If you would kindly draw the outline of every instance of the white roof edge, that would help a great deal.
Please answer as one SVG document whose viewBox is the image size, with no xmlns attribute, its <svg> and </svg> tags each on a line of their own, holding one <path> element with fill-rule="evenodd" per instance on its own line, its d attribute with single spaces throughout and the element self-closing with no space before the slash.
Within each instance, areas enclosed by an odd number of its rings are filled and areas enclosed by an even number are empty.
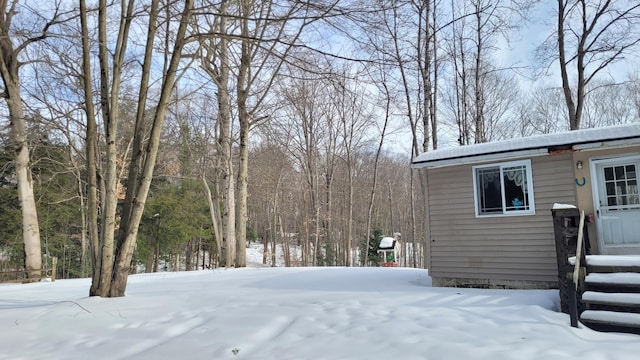
<svg viewBox="0 0 640 360">
<path fill-rule="evenodd" d="M 627 146 L 640 143 L 640 122 L 607 127 L 594 128 L 519 138 L 487 143 L 476 144 L 464 146 L 443 148 L 423 153 L 417 156 L 412 163 L 412 168 L 438 167 L 477 162 L 485 160 L 498 160 L 538 154 L 536 150 L 544 149 L 546 154 L 550 148 L 581 150 Z"/>
<path fill-rule="evenodd" d="M 449 166 L 485 162 L 483 161 L 502 160 L 507 160 L 528 157 L 548 155 L 548 152 L 546 148 L 540 148 L 538 149 L 526 150 L 507 152 L 509 153 L 498 153 L 474 156 L 447 159 L 432 161 L 425 163 L 413 163 L 412 168 L 418 169 L 426 167 L 432 168 Z"/>
</svg>

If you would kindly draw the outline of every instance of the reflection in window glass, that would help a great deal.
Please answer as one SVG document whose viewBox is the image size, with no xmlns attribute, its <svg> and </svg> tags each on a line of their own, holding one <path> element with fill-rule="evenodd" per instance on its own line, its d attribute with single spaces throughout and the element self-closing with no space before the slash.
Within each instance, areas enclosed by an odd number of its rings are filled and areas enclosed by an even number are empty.
<svg viewBox="0 0 640 360">
<path fill-rule="evenodd" d="M 526 168 L 522 165 L 517 167 L 509 167 L 503 168 L 503 176 L 505 200 L 505 211 L 513 211 L 528 210 L 528 206 L 526 196 Z"/>
<path fill-rule="evenodd" d="M 500 171 L 499 167 L 493 167 L 491 168 L 479 169 L 477 173 L 478 193 L 480 196 L 479 213 L 489 213 L 502 212 L 501 186 L 500 179 Z"/>
</svg>

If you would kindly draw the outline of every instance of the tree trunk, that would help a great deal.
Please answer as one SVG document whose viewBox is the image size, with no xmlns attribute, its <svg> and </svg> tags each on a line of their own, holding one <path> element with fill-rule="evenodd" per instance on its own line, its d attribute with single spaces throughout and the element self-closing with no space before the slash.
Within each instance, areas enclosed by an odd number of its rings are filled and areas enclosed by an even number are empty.
<svg viewBox="0 0 640 360">
<path fill-rule="evenodd" d="M 429 102 L 431 129 L 432 149 L 434 150 L 438 149 L 438 127 L 437 114 L 438 106 L 437 108 L 438 92 L 438 73 L 439 65 L 438 42 L 437 30 L 430 33 L 432 48 L 430 56 L 433 62 L 430 66 L 429 73 L 433 68 L 433 80 L 428 83 L 429 89 L 428 95 L 430 100 Z M 432 12 L 432 23 L 435 29 L 437 22 L 437 4 L 434 0 Z"/>
<path fill-rule="evenodd" d="M 476 144 L 486 142 L 486 137 L 484 113 L 484 96 L 482 67 L 482 57 L 484 52 L 482 34 L 481 30 L 482 24 L 480 4 L 477 2 L 475 15 L 476 23 L 476 49 L 475 60 L 474 83 L 475 105 L 475 132 L 474 139 Z"/>
<path fill-rule="evenodd" d="M 241 45 L 240 66 L 238 70 L 236 89 L 237 94 L 238 117 L 240 130 L 239 163 L 237 181 L 238 190 L 237 195 L 238 201 L 236 235 L 236 267 L 246 267 L 246 237 L 247 215 L 247 196 L 248 168 L 249 143 L 250 121 L 247 109 L 248 92 L 250 87 L 249 82 L 250 82 L 249 73 L 251 62 L 251 56 L 249 42 L 252 41 L 249 37 L 249 22 L 250 2 L 246 0 L 240 1 L 241 11 Z"/>
<path fill-rule="evenodd" d="M 151 131 L 146 149 L 146 156 L 143 169 L 135 196 L 140 201 L 133 201 L 133 208 L 129 218 L 123 219 L 127 227 L 119 233 L 118 246 L 115 261 L 115 267 L 109 295 L 113 297 L 124 296 L 129 272 L 129 268 L 135 247 L 138 229 L 144 208 L 144 202 L 147 198 L 156 162 L 162 126 L 174 87 L 179 63 L 182 57 L 182 50 L 186 42 L 185 36 L 187 25 L 190 20 L 194 0 L 185 0 L 184 5 L 176 35 L 175 42 L 172 50 L 170 62 L 162 83 L 160 96 L 154 115 Z M 152 43 L 146 45 L 152 47 Z"/>
<path fill-rule="evenodd" d="M 146 135 L 146 123 L 147 101 L 151 69 L 153 50 L 149 45 L 153 42 L 157 32 L 157 19 L 159 12 L 159 0 L 152 0 L 149 9 L 149 21 L 146 40 L 147 46 L 144 53 L 142 74 L 139 89 L 133 138 L 127 147 L 132 146 L 132 155 L 129 163 L 125 197 L 125 201 L 122 210 L 123 217 L 125 220 L 130 218 L 139 180 L 141 169 L 144 163 L 146 156 L 144 150 Z M 119 237 L 123 237 L 122 233 L 127 228 L 128 224 L 124 223 L 121 225 Z"/>
<path fill-rule="evenodd" d="M 276 225 L 277 227 L 277 222 L 275 219 L 273 222 L 273 226 L 271 226 L 271 232 L 270 230 L 271 238 L 271 266 L 276 268 L 277 264 L 277 232 Z M 277 217 L 277 214 L 274 213 L 274 217 Z"/>
<path fill-rule="evenodd" d="M 387 128 L 390 117 L 391 97 L 389 90 L 385 81 L 383 79 L 382 85 L 384 89 L 385 99 L 385 118 L 375 156 L 373 172 L 373 177 L 371 189 L 369 196 L 368 210 L 367 215 L 366 234 L 364 250 L 363 262 L 362 266 L 369 266 L 369 243 L 372 235 L 371 231 L 371 227 L 374 203 L 375 203 L 375 195 L 377 186 L 379 161 L 383 146 Z"/>
<path fill-rule="evenodd" d="M 22 231 L 24 247 L 26 276 L 30 279 L 37 279 L 41 278 L 42 261 L 39 226 L 37 211 L 33 190 L 33 181 L 31 173 L 29 153 L 26 130 L 26 123 L 20 91 L 19 66 L 18 57 L 20 50 L 15 49 L 10 36 L 11 19 L 15 12 L 14 6 L 8 9 L 6 0 L 0 8 L 3 12 L 0 16 L 0 71 L 4 86 L 4 98 L 9 112 L 10 132 L 10 138 L 17 181 L 17 187 L 22 216 Z"/>
<path fill-rule="evenodd" d="M 567 64 L 564 34 L 564 23 L 566 11 L 565 6 L 565 0 L 558 0 L 558 21 L 557 25 L 558 39 L 557 38 L 558 46 L 559 62 L 561 74 L 563 92 L 568 112 L 570 129 L 575 130 L 579 129 L 579 123 L 576 112 L 576 109 L 570 85 Z"/>
<path fill-rule="evenodd" d="M 149 250 L 145 263 L 145 273 L 149 273 L 153 272 L 154 261 L 155 255 L 154 251 L 152 251 L 153 244 L 149 241 Z"/>
<path fill-rule="evenodd" d="M 317 266 L 317 259 L 321 256 L 323 256 L 321 249 L 318 247 L 320 246 L 319 241 L 320 226 L 319 222 L 320 212 L 320 207 L 316 206 L 315 210 L 315 214 L 314 214 L 316 219 L 315 224 L 314 247 L 314 251 L 313 266 Z M 326 264 L 327 259 L 325 255 L 325 259 L 324 263 L 326 267 Z M 327 245 L 326 242 L 325 245 Z"/>
<path fill-rule="evenodd" d="M 278 216 L 277 220 L 277 224 L 281 238 L 282 238 L 281 244 L 283 251 L 283 256 L 285 264 L 285 267 L 291 267 L 291 266 L 290 243 L 288 235 L 284 233 L 283 225 L 282 224 L 282 220 L 280 216 Z"/>
<path fill-rule="evenodd" d="M 26 138 L 26 126 L 22 106 L 22 102 L 19 94 L 18 86 L 10 85 L 6 87 L 7 96 L 6 100 L 10 115 L 10 120 L 12 140 L 14 152 L 14 160 L 17 179 L 19 201 L 21 205 L 22 215 L 22 228 L 25 258 L 25 268 L 29 279 L 39 279 L 41 275 L 42 263 L 39 228 L 37 212 L 33 190 L 33 182 L 30 169 L 29 150 Z M 6 68 L 3 64 L 2 68 Z"/>
<path fill-rule="evenodd" d="M 419 11 L 418 50 L 419 69 L 422 81 L 422 116 L 423 132 L 424 136 L 423 141 L 423 148 L 428 149 L 430 142 L 435 150 L 437 147 L 437 125 L 435 115 L 436 88 L 431 79 L 433 69 L 437 69 L 436 56 L 435 52 L 437 48 L 435 40 L 436 36 L 436 32 L 431 30 L 436 29 L 436 3 L 430 0 L 420 3 Z"/>
<path fill-rule="evenodd" d="M 185 271 L 189 271 L 193 270 L 193 247 L 192 240 L 190 240 L 186 243 L 185 260 Z"/>
<path fill-rule="evenodd" d="M 130 168 L 129 179 L 136 182 L 128 187 L 125 202 L 125 207 L 120 215 L 119 230 L 116 243 L 116 208 L 118 199 L 117 146 L 118 112 L 121 80 L 130 28 L 133 18 L 134 1 L 122 2 L 119 27 L 117 31 L 117 41 L 113 48 L 107 48 L 107 12 L 109 8 L 106 0 L 100 0 L 98 7 L 98 54 L 100 65 L 100 100 L 105 129 L 107 163 L 104 188 L 104 206 L 101 216 L 101 231 L 99 241 L 91 240 L 94 246 L 94 275 L 90 294 L 106 297 L 124 296 L 128 275 L 131 270 L 131 260 L 135 246 L 138 228 L 148 193 L 155 164 L 162 125 L 174 86 L 187 26 L 193 5 L 193 0 L 185 0 L 169 62 L 163 77 L 158 102 L 154 107 L 151 131 L 145 151 L 142 169 L 139 174 L 134 161 Z M 143 74 L 150 71 L 155 31 L 157 20 L 157 12 L 158 0 L 152 0 L 148 19 L 149 24 L 145 58 L 142 69 Z M 87 117 L 91 118 L 93 114 L 90 105 L 93 100 L 89 94 L 90 65 L 89 47 L 88 42 L 83 41 L 83 75 L 85 79 L 85 94 Z M 82 6 L 81 16 L 84 38 L 88 38 L 86 7 Z M 144 111 L 138 111 L 136 122 L 136 132 L 142 129 Z M 143 76 L 140 93 L 141 102 L 145 101 L 146 84 Z M 87 138 L 94 136 L 88 128 Z M 147 104 L 141 103 L 138 105 L 144 109 Z M 92 229 L 91 236 L 95 236 L 96 232 Z M 89 163 L 94 157 L 88 156 Z"/>
<path fill-rule="evenodd" d="M 90 251 L 92 284 L 89 292 L 92 295 L 97 295 L 100 282 L 100 277 L 101 262 L 99 241 L 100 237 L 98 223 L 98 191 L 97 168 L 97 154 L 96 150 L 97 142 L 97 128 L 93 98 L 93 93 L 90 74 L 92 74 L 90 58 L 92 57 L 89 42 L 89 34 L 87 20 L 86 0 L 80 0 L 80 14 L 82 38 L 82 80 L 87 127 L 85 144 L 86 150 L 87 174 L 87 220 L 89 247 Z"/>
<path fill-rule="evenodd" d="M 246 246 L 247 208 L 247 203 L 248 191 L 247 193 L 248 179 L 249 141 L 249 124 L 246 112 L 246 105 L 243 110 L 241 106 L 239 112 L 246 113 L 239 118 L 245 117 L 245 120 L 240 120 L 240 142 L 239 151 L 240 155 L 237 181 L 238 191 L 237 195 L 238 201 L 237 211 L 236 242 L 236 252 L 235 267 L 246 267 Z"/>
<path fill-rule="evenodd" d="M 107 45 L 107 14 L 108 8 L 106 0 L 100 0 L 98 7 L 98 55 L 100 66 L 100 98 L 106 143 L 105 189 L 104 206 L 101 218 L 101 227 L 99 253 L 101 260 L 100 275 L 98 279 L 99 284 L 95 287 L 97 292 L 89 294 L 108 298 L 112 279 L 115 245 L 117 194 L 117 183 L 118 179 L 117 164 L 117 140 L 119 97 L 121 82 L 121 75 L 127 43 L 128 33 L 132 19 L 133 5 L 132 1 L 121 8 L 121 17 L 118 31 L 120 35 L 110 62 L 109 56 L 112 52 Z M 89 78 L 90 74 L 84 74 Z"/>
<path fill-rule="evenodd" d="M 83 278 L 86 276 L 86 269 L 88 249 L 89 248 L 88 244 L 87 235 L 88 230 L 86 208 L 85 201 L 84 186 L 80 172 L 77 164 L 74 159 L 69 159 L 74 165 L 74 169 L 76 173 L 77 181 L 77 191 L 79 198 L 80 205 L 81 227 L 80 242 L 81 246 L 80 269 L 80 277 Z M 73 157 L 70 153 L 70 157 L 73 158 Z"/>
<path fill-rule="evenodd" d="M 265 265 L 267 264 L 268 250 L 268 237 L 263 235 L 262 237 L 263 245 L 263 253 L 262 264 Z"/>
<path fill-rule="evenodd" d="M 155 273 L 159 271 L 159 262 L 160 250 L 160 246 L 159 239 L 156 239 L 156 242 L 154 248 L 154 259 L 153 272 Z"/>
<path fill-rule="evenodd" d="M 345 266 L 349 267 L 353 265 L 351 263 L 352 253 L 352 248 L 353 226 L 353 209 L 354 205 L 353 192 L 353 165 L 351 164 L 351 160 L 349 160 L 348 169 L 348 204 L 347 235 L 345 241 Z"/>
<path fill-rule="evenodd" d="M 220 224 L 219 207 L 214 203 L 211 192 L 210 187 L 203 173 L 201 177 L 201 182 L 205 192 L 207 203 L 208 201 L 210 215 L 213 227 L 214 234 L 216 246 L 216 263 L 219 263 L 222 252 L 222 236 L 220 232 Z"/>
<path fill-rule="evenodd" d="M 215 50 L 219 58 L 219 66 L 213 70 L 215 82 L 218 88 L 218 115 L 219 133 L 218 142 L 220 154 L 218 167 L 221 172 L 221 181 L 223 185 L 223 214 L 222 218 L 223 230 L 223 250 L 224 267 L 234 267 L 236 244 L 236 235 L 235 231 L 236 219 L 235 188 L 233 173 L 231 120 L 231 110 L 229 86 L 230 69 L 229 60 L 229 40 L 223 36 Z M 220 15 L 217 31 L 223 35 L 227 30 L 227 9 L 230 4 L 226 0 L 221 2 Z"/>
</svg>

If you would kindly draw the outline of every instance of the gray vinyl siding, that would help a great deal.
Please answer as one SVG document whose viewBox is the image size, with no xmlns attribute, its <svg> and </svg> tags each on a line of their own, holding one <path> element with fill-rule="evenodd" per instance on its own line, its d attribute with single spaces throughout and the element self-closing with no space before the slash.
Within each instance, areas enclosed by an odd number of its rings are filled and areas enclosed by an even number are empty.
<svg viewBox="0 0 640 360">
<path fill-rule="evenodd" d="M 553 282 L 557 280 L 556 254 L 551 209 L 554 203 L 576 204 L 572 154 L 564 154 L 555 156 L 533 157 L 531 161 L 535 201 L 535 215 L 523 216 L 475 217 L 472 165 L 462 165 L 432 169 L 428 169 L 428 189 L 430 250 L 431 257 L 430 274 L 434 277 L 501 280 Z"/>
</svg>

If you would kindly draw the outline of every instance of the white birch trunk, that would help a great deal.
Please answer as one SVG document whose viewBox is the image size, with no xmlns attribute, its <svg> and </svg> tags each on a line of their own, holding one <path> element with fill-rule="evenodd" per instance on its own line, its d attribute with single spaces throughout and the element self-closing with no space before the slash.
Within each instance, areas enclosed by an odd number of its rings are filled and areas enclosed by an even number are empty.
<svg viewBox="0 0 640 360">
<path fill-rule="evenodd" d="M 0 71 L 4 85 L 4 91 L 3 95 L 9 111 L 10 136 L 17 181 L 17 187 L 22 216 L 22 225 L 25 259 L 25 266 L 28 278 L 38 279 L 41 275 L 42 261 L 40 242 L 39 224 L 33 189 L 33 180 L 31 174 L 29 152 L 26 131 L 26 122 L 21 99 L 18 60 L 18 54 L 14 48 L 10 37 L 8 36 L 11 18 L 14 14 L 12 8 L 6 13 L 4 8 L 0 25 L 4 34 L 0 39 Z"/>
</svg>

